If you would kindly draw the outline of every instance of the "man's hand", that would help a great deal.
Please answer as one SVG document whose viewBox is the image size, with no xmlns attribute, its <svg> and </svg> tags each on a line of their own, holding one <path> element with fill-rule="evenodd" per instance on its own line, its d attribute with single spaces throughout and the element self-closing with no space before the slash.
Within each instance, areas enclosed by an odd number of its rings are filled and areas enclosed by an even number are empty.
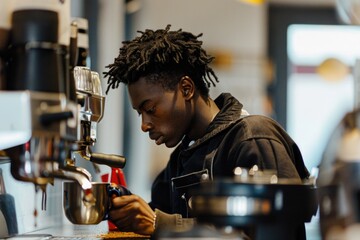
<svg viewBox="0 0 360 240">
<path fill-rule="evenodd" d="M 126 195 L 118 197 L 114 197 L 112 200 L 112 207 L 109 213 L 110 219 L 118 228 L 121 231 L 130 232 L 134 232 L 138 234 L 147 235 L 151 235 L 154 233 L 155 219 L 155 213 L 150 207 L 143 199 L 138 196 L 133 194 L 134 195 Z"/>
</svg>

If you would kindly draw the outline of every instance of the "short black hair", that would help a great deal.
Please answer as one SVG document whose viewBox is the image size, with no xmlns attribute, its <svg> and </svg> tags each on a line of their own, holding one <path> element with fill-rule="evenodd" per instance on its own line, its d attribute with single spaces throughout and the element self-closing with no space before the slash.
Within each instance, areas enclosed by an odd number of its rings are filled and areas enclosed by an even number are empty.
<svg viewBox="0 0 360 240">
<path fill-rule="evenodd" d="M 208 96 L 210 84 L 215 85 L 215 81 L 218 82 L 217 76 L 209 65 L 214 58 L 206 53 L 206 51 L 201 47 L 202 41 L 197 40 L 202 34 L 196 36 L 189 32 L 182 31 L 182 29 L 175 31 L 170 31 L 171 24 L 164 29 L 139 31 L 137 32 L 142 34 L 130 41 L 124 41 L 117 58 L 115 58 L 114 63 L 108 65 L 109 71 L 104 73 L 105 78 L 108 77 L 108 85 L 106 93 L 112 88 L 117 88 L 121 82 L 125 84 L 130 84 L 136 82 L 140 77 L 147 76 L 149 80 L 160 84 L 167 89 L 173 89 L 179 81 L 182 76 L 186 75 L 192 78 L 197 88 L 202 95 Z"/>
</svg>

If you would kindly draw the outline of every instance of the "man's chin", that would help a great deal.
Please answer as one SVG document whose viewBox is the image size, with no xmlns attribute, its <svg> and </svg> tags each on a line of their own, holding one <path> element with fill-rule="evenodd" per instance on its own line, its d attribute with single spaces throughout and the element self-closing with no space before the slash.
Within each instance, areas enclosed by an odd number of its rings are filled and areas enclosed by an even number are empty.
<svg viewBox="0 0 360 240">
<path fill-rule="evenodd" d="M 176 147 L 179 143 L 181 141 L 176 141 L 178 142 L 166 142 L 164 143 L 166 147 L 171 148 L 172 148 Z"/>
</svg>

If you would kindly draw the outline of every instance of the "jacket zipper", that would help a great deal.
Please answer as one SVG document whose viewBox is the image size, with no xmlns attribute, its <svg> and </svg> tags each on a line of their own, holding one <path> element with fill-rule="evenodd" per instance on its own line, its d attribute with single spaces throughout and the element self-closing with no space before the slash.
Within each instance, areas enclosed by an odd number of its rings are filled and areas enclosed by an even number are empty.
<svg viewBox="0 0 360 240">
<path fill-rule="evenodd" d="M 186 193 L 184 193 L 181 197 L 184 201 L 185 202 L 186 212 L 186 218 L 188 218 L 188 213 L 189 211 L 186 197 Z"/>
</svg>

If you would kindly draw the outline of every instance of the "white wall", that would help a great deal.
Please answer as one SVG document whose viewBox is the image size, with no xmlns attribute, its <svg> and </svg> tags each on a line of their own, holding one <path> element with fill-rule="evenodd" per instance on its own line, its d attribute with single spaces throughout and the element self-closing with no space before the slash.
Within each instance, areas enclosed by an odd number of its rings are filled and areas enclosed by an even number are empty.
<svg viewBox="0 0 360 240">
<path fill-rule="evenodd" d="M 98 68 L 101 76 L 103 76 L 102 72 L 109 70 L 104 67 L 113 62 L 114 58 L 117 57 L 121 43 L 124 39 L 125 9 L 124 4 L 122 0 L 99 0 L 98 38 L 97 41 L 99 43 L 98 48 Z M 97 137 L 98 141 L 95 145 L 96 151 L 102 153 L 123 155 L 123 115 L 123 98 L 124 86 L 120 86 L 118 90 L 109 91 L 109 94 L 105 96 L 104 118 L 98 123 L 98 133 Z M 109 167 L 99 165 L 104 173 L 110 171 Z M 106 80 L 102 80 L 102 85 L 104 94 L 107 87 Z"/>
</svg>

